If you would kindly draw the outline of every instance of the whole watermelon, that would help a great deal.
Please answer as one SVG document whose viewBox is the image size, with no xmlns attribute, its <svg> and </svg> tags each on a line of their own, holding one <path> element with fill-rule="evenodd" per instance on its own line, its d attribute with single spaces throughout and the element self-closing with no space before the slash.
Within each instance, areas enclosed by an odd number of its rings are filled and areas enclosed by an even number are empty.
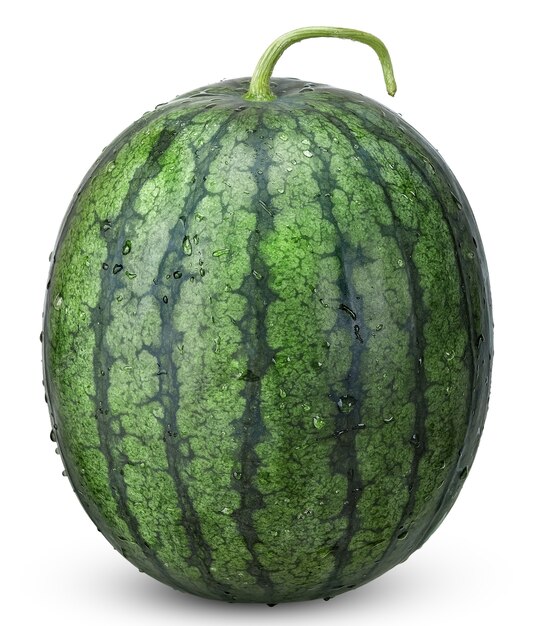
<svg viewBox="0 0 534 626">
<path fill-rule="evenodd" d="M 379 576 L 417 550 L 449 512 L 473 461 L 487 410 L 492 349 L 492 327 L 488 275 L 481 241 L 467 199 L 443 159 L 413 128 L 385 107 L 361 95 L 294 79 L 271 80 L 272 98 L 246 98 L 251 78 L 221 82 L 180 97 L 139 119 L 107 148 L 84 179 L 69 208 L 56 245 L 46 299 L 43 336 L 45 383 L 53 424 L 52 432 L 72 485 L 86 511 L 110 543 L 141 570 L 172 587 L 206 597 L 230 601 L 273 603 L 333 596 Z"/>
</svg>

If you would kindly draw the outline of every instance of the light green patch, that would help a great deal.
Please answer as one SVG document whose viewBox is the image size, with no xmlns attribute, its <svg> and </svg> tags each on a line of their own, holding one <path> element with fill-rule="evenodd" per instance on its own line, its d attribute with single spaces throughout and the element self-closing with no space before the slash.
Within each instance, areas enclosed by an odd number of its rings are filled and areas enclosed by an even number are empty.
<svg viewBox="0 0 534 626">
<path fill-rule="evenodd" d="M 419 314 L 425 321 L 423 330 L 424 350 L 422 363 L 428 388 L 424 395 L 426 412 L 423 418 L 424 433 L 415 433 L 425 437 L 425 450 L 417 469 L 416 496 L 409 519 L 404 520 L 406 526 L 413 525 L 409 533 L 412 539 L 425 530 L 425 515 L 434 511 L 442 496 L 445 478 L 465 436 L 466 422 L 465 408 L 469 384 L 468 368 L 461 359 L 450 358 L 452 354 L 463 355 L 467 349 L 465 323 L 462 317 L 461 280 L 454 254 L 454 247 L 440 203 L 419 172 L 414 169 L 395 145 L 388 141 L 359 133 L 359 143 L 374 162 L 387 194 L 387 202 L 382 202 L 395 218 L 394 225 L 397 240 L 409 253 L 417 274 L 412 276 L 408 275 L 409 268 L 400 251 L 392 249 L 383 276 L 392 283 L 385 292 L 391 295 L 384 311 L 389 311 L 394 319 L 402 320 L 404 316 L 394 314 L 397 307 L 402 307 L 408 291 L 406 280 L 418 281 L 422 296 Z M 395 380 L 404 372 L 409 378 L 397 381 L 400 390 L 408 390 L 415 383 L 413 354 L 404 367 L 399 363 Z M 362 122 L 355 118 L 345 118 L 348 126 L 361 129 Z M 408 459 L 411 455 L 405 432 L 402 439 Z M 405 546 L 393 551 L 392 555 L 401 554 L 413 544 L 409 542 Z M 386 329 L 390 324 L 379 317 L 375 319 Z M 391 362 L 392 352 L 381 356 Z M 374 388 L 378 391 L 381 385 L 375 383 Z M 372 376 L 365 377 L 371 384 Z M 380 341 L 385 336 L 381 330 Z"/>
<path fill-rule="evenodd" d="M 408 497 L 406 478 L 409 473 L 413 454 L 409 441 L 415 413 L 411 397 L 414 381 L 414 363 L 409 351 L 409 337 L 406 329 L 410 319 L 412 304 L 408 291 L 406 271 L 393 271 L 401 254 L 396 239 L 384 235 L 383 229 L 390 226 L 392 219 L 383 191 L 363 167 L 363 160 L 355 157 L 358 147 L 350 143 L 344 134 L 331 126 L 331 137 L 336 139 L 336 155 L 345 165 L 340 169 L 337 160 L 331 159 L 329 173 L 333 182 L 332 197 L 332 213 L 343 239 L 343 253 L 346 257 L 345 266 L 351 268 L 346 278 L 360 298 L 360 309 L 356 320 L 365 336 L 358 374 L 361 396 L 356 399 L 359 406 L 359 422 L 365 426 L 356 436 L 356 469 L 363 484 L 356 506 L 358 531 L 349 543 L 350 557 L 340 577 L 348 584 L 373 564 L 387 546 Z M 362 529 L 375 529 L 371 536 Z"/>
<path fill-rule="evenodd" d="M 268 287 L 277 298 L 268 306 L 266 320 L 268 345 L 275 351 L 275 362 L 262 379 L 261 409 L 268 436 L 255 447 L 260 463 L 254 483 L 263 496 L 264 506 L 253 513 L 258 538 L 256 552 L 282 597 L 288 597 L 319 586 L 333 567 L 335 543 L 344 526 L 344 520 L 335 515 L 341 511 L 346 492 L 346 477 L 329 472 L 330 459 L 335 443 L 334 433 L 337 408 L 331 396 L 331 371 L 338 372 L 340 381 L 345 377 L 350 360 L 347 336 L 337 341 L 333 334 L 337 319 L 339 298 L 339 262 L 333 255 L 336 237 L 333 225 L 323 216 L 316 177 L 318 164 L 304 154 L 306 136 L 293 131 L 294 119 L 281 117 L 275 120 L 268 118 L 265 125 L 276 130 L 269 133 L 269 151 L 273 162 L 267 173 L 268 190 L 283 186 L 286 192 L 272 197 L 273 227 L 262 239 L 259 250 L 262 261 L 269 268 Z M 313 417 L 320 414 L 325 423 L 319 432 L 314 425 Z M 294 163 L 292 171 L 287 171 L 286 162 Z M 321 376 L 322 367 L 330 376 Z"/>
<path fill-rule="evenodd" d="M 174 469 L 187 488 L 200 522 L 202 536 L 209 546 L 212 560 L 211 575 L 230 590 L 240 588 L 244 596 L 256 580 L 247 571 L 250 555 L 231 513 L 240 507 L 240 497 L 233 484 L 236 458 L 240 455 L 241 441 L 235 426 L 243 417 L 245 400 L 242 394 L 246 383 L 241 374 L 247 370 L 246 350 L 238 324 L 246 312 L 247 300 L 239 292 L 242 283 L 251 274 L 252 268 L 247 249 L 249 239 L 255 227 L 254 198 L 257 188 L 251 169 L 256 155 L 246 142 L 253 119 L 246 119 L 231 125 L 227 133 L 219 138 L 205 183 L 206 193 L 193 209 L 205 218 L 199 222 L 190 214 L 189 222 L 192 226 L 193 253 L 184 264 L 185 271 L 191 271 L 201 260 L 205 271 L 202 277 L 196 272 L 194 282 L 186 281 L 180 285 L 179 299 L 171 312 L 173 327 L 180 344 L 173 352 L 179 394 L 176 421 L 180 437 L 187 440 L 191 457 L 179 459 Z M 213 251 L 227 248 L 226 254 L 214 258 Z"/>
</svg>

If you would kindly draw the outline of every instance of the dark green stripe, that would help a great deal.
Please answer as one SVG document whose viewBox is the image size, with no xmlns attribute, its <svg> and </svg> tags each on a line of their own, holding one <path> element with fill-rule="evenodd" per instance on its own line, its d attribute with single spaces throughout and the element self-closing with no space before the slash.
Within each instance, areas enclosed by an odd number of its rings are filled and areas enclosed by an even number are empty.
<svg viewBox="0 0 534 626">
<path fill-rule="evenodd" d="M 398 545 L 398 538 L 407 530 L 406 526 L 414 509 L 417 490 L 420 462 L 427 449 L 425 421 L 428 411 L 428 406 L 425 396 L 428 383 L 424 367 L 423 359 L 426 343 L 423 330 L 428 316 L 424 304 L 417 266 L 413 261 L 413 253 L 418 234 L 415 229 L 408 229 L 400 220 L 395 211 L 395 204 L 389 191 L 389 185 L 381 175 L 380 169 L 383 164 L 377 163 L 361 145 L 346 125 L 339 119 L 335 122 L 337 126 L 343 125 L 347 136 L 352 135 L 356 154 L 362 158 L 372 179 L 381 187 L 393 220 L 392 226 L 382 224 L 380 229 L 384 237 L 391 238 L 397 241 L 407 275 L 412 307 L 412 316 L 409 336 L 410 352 L 413 358 L 415 377 L 415 384 L 410 398 L 415 406 L 415 417 L 412 437 L 410 442 L 413 447 L 413 455 L 410 472 L 407 481 L 408 498 L 398 523 L 392 534 L 390 542 L 376 567 L 369 572 L 368 577 L 373 578 L 374 572 L 383 562 L 387 562 L 390 555 Z M 411 160 L 398 144 L 396 146 L 403 158 L 412 165 Z M 358 121 L 365 126 L 366 119 L 362 116 L 358 116 Z"/>
<path fill-rule="evenodd" d="M 417 171 L 438 200 L 444 221 L 447 226 L 454 251 L 460 281 L 465 327 L 469 335 L 469 345 L 470 349 L 468 373 L 468 387 L 471 391 L 465 413 L 466 417 L 467 431 L 471 429 L 476 404 L 475 400 L 479 387 L 474 382 L 477 359 L 477 335 L 472 303 L 473 297 L 470 290 L 470 283 L 466 275 L 466 263 L 460 248 L 462 235 L 461 229 L 454 222 L 458 221 L 453 218 L 440 190 L 434 181 L 428 174 L 419 161 L 404 150 L 403 154 L 410 167 Z M 460 475 L 457 464 L 453 464 L 445 483 L 439 503 L 426 528 L 422 533 L 416 549 L 426 541 L 451 507 L 454 501 L 450 494 L 451 484 L 461 484 Z M 391 141 L 397 148 L 401 149 L 397 142 Z M 458 198 L 453 196 L 455 205 Z M 448 192 L 452 195 L 450 188 Z M 464 199 L 466 206 L 468 202 Z"/>
<path fill-rule="evenodd" d="M 402 533 L 407 532 L 407 526 L 414 509 L 419 478 L 419 471 L 421 459 L 427 450 L 427 436 L 425 424 L 425 420 L 428 413 L 428 406 L 425 395 L 428 384 L 423 361 L 426 343 L 423 330 L 428 314 L 425 309 L 418 271 L 412 259 L 416 233 L 411 233 L 411 241 L 407 240 L 405 228 L 388 228 L 383 225 L 381 229 L 385 237 L 392 237 L 398 241 L 403 260 L 408 276 L 408 283 L 412 308 L 412 324 L 409 335 L 409 351 L 413 358 L 415 377 L 415 384 L 411 395 L 411 399 L 415 406 L 415 416 L 413 434 L 410 442 L 414 449 L 410 473 L 407 478 L 408 492 L 408 499 L 396 528 L 393 532 L 389 546 L 385 550 L 381 561 L 386 561 L 398 544 L 397 540 Z M 399 221 L 395 213 L 394 205 L 387 191 L 387 185 L 384 181 L 383 186 L 393 218 L 394 223 L 398 225 Z M 375 567 L 368 575 L 372 579 Z"/>
<path fill-rule="evenodd" d="M 313 108 L 320 115 L 344 137 L 352 148 L 354 154 L 364 165 L 367 177 L 383 191 L 385 200 L 394 220 L 394 226 L 380 224 L 380 231 L 385 238 L 392 239 L 397 242 L 407 274 L 412 306 L 410 341 L 410 351 L 412 355 L 416 374 L 414 389 L 410 398 L 416 407 L 412 439 L 413 453 L 411 468 L 407 481 L 407 492 L 408 498 L 401 514 L 400 519 L 385 553 L 386 559 L 389 550 L 397 544 L 397 538 L 413 510 L 415 499 L 420 461 L 426 450 L 426 433 L 424 423 L 427 411 L 427 406 L 424 394 L 427 384 L 426 377 L 422 363 L 424 347 L 424 340 L 422 331 L 425 317 L 421 291 L 418 282 L 417 270 L 411 258 L 415 233 L 410 233 L 410 241 L 405 237 L 405 228 L 394 228 L 399 223 L 394 214 L 392 200 L 388 192 L 388 185 L 380 175 L 380 164 L 365 150 L 352 130 L 343 120 L 322 108 Z M 341 574 L 349 559 L 345 558 L 332 573 L 332 582 Z M 352 532 L 346 539 L 347 546 L 357 530 L 357 524 L 351 528 Z M 373 567 L 366 576 L 372 577 Z M 350 249 L 350 245 L 345 243 L 344 249 Z"/>
<path fill-rule="evenodd" d="M 189 563 L 198 568 L 205 586 L 212 594 L 216 588 L 223 599 L 230 594 L 228 586 L 223 584 L 214 577 L 210 568 L 213 561 L 211 547 L 204 537 L 199 516 L 184 479 L 185 466 L 191 457 L 179 452 L 179 444 L 186 441 L 181 432 L 181 426 L 177 421 L 177 413 L 180 406 L 180 389 L 173 352 L 182 342 L 183 336 L 175 328 L 172 315 L 175 306 L 179 301 L 182 287 L 190 278 L 199 279 L 190 272 L 183 271 L 180 279 L 166 278 L 183 266 L 183 262 L 189 256 L 184 245 L 185 237 L 191 243 L 194 234 L 190 222 L 198 205 L 205 194 L 203 180 L 207 177 L 211 165 L 216 157 L 216 151 L 208 151 L 199 159 L 191 194 L 186 198 L 179 217 L 169 234 L 169 242 L 158 269 L 156 283 L 152 290 L 158 302 L 162 327 L 162 344 L 154 354 L 159 359 L 162 373 L 159 379 L 159 393 L 164 409 L 163 430 L 170 475 L 174 483 L 179 507 L 182 512 L 182 523 L 187 536 L 191 553 Z M 226 133 L 231 116 L 223 122 L 210 141 L 215 145 Z M 170 288 L 164 286 L 170 282 Z"/>
<path fill-rule="evenodd" d="M 391 134 L 387 134 L 383 128 L 373 123 L 367 118 L 360 116 L 359 118 L 367 130 L 377 137 L 383 138 L 392 144 L 397 149 L 413 171 L 416 171 L 425 183 L 440 206 L 443 219 L 448 229 L 455 256 L 458 273 L 462 287 L 460 291 L 462 298 L 465 327 L 469 335 L 470 353 L 469 357 L 470 365 L 468 369 L 469 380 L 468 384 L 471 392 L 466 411 L 467 430 L 470 429 L 474 415 L 475 397 L 478 392 L 478 386 L 474 385 L 474 377 L 477 359 L 476 331 L 472 305 L 472 295 L 470 291 L 470 282 L 467 278 L 465 263 L 460 247 L 462 236 L 461 228 L 458 224 L 458 217 L 451 217 L 451 208 L 457 213 L 457 208 L 450 205 L 457 203 L 458 195 L 454 196 L 452 190 L 448 187 L 449 199 L 449 205 L 445 201 L 443 191 L 438 186 L 435 178 L 431 177 L 422 165 L 421 159 L 416 158 L 406 150 L 405 144 L 397 139 Z M 454 463 L 445 482 L 440 501 L 426 528 L 422 533 L 417 546 L 422 545 L 430 535 L 452 505 L 449 491 L 452 483 L 459 482 L 458 466 Z M 412 489 L 411 499 L 411 510 L 415 503 L 416 489 Z M 450 178 L 450 174 L 442 167 L 442 173 L 446 179 Z M 412 129 L 406 128 L 412 138 L 415 133 Z M 464 205 L 469 206 L 464 197 Z M 411 287 L 417 283 L 410 281 Z M 418 157 L 427 158 L 419 153 Z"/>
<path fill-rule="evenodd" d="M 172 321 L 177 340 L 172 351 L 179 393 L 177 412 L 177 441 L 180 463 L 176 469 L 179 479 L 185 483 L 193 508 L 198 511 L 200 532 L 210 551 L 209 572 L 229 599 L 255 597 L 259 587 L 247 569 L 250 563 L 250 553 L 237 525 L 234 513 L 240 509 L 240 494 L 236 486 L 240 473 L 239 456 L 242 446 L 242 434 L 235 428 L 242 421 L 246 402 L 243 392 L 248 382 L 249 359 L 238 322 L 246 313 L 249 303 L 241 292 L 243 282 L 251 273 L 248 245 L 250 234 L 256 227 L 256 215 L 251 205 L 258 191 L 252 170 L 256 155 L 249 139 L 257 124 L 255 111 L 236 111 L 228 121 L 228 111 L 222 110 L 226 122 L 208 127 L 216 136 L 212 137 L 195 151 L 197 160 L 194 164 L 195 183 L 203 190 L 199 196 L 188 200 L 193 210 L 182 211 L 186 229 L 176 236 L 178 246 L 187 237 L 188 244 L 181 268 L 177 257 L 171 255 L 158 288 L 158 295 L 168 294 L 168 305 L 173 307 Z M 202 175 L 197 172 L 198 160 L 202 161 L 208 158 L 209 164 Z M 180 292 L 176 297 L 163 289 L 169 282 Z M 171 265 L 175 262 L 183 276 L 174 280 Z M 235 168 L 242 170 L 239 177 L 231 176 Z"/>
<path fill-rule="evenodd" d="M 244 413 L 241 422 L 236 428 L 236 435 L 242 442 L 239 455 L 240 471 L 240 479 L 234 481 L 235 488 L 240 494 L 240 506 L 233 514 L 238 530 L 244 538 L 251 560 L 247 568 L 265 594 L 266 601 L 271 600 L 274 586 L 268 572 L 262 565 L 256 550 L 259 539 L 254 523 L 254 512 L 265 506 L 262 493 L 255 485 L 255 479 L 260 462 L 255 446 L 265 437 L 266 430 L 262 417 L 262 379 L 275 360 L 276 353 L 268 344 L 266 326 L 266 314 L 268 306 L 274 301 L 275 297 L 268 285 L 269 277 L 269 267 L 259 253 L 258 246 L 260 238 L 273 229 L 273 216 L 269 209 L 271 197 L 267 190 L 266 178 L 260 174 L 257 178 L 257 193 L 251 204 L 256 214 L 256 227 L 249 237 L 247 250 L 253 272 L 243 280 L 242 287 L 237 291 L 246 298 L 247 310 L 242 319 L 236 323 L 242 333 L 243 342 L 246 347 L 248 366 L 242 377 L 247 382 L 242 393 L 246 401 Z M 267 157 L 261 145 L 256 150 L 255 172 L 264 170 Z M 258 127 L 262 128 L 261 113 L 258 120 Z"/>
<path fill-rule="evenodd" d="M 348 476 L 327 472 L 336 439 L 338 411 L 335 401 L 330 397 L 334 384 L 338 395 L 344 394 L 343 382 L 350 367 L 350 344 L 355 339 L 351 327 L 337 328 L 340 315 L 351 318 L 338 308 L 340 300 L 338 279 L 341 269 L 334 247 L 335 237 L 334 227 L 324 216 L 319 197 L 318 175 L 321 169 L 318 159 L 310 158 L 312 148 L 297 127 L 294 115 L 286 115 L 269 109 L 264 112 L 265 129 L 260 130 L 268 158 L 263 169 L 271 201 L 264 211 L 268 217 L 272 213 L 273 227 L 261 238 L 260 251 L 269 268 L 268 283 L 276 298 L 266 309 L 267 342 L 276 353 L 275 361 L 262 380 L 263 420 L 268 431 L 266 438 L 257 444 L 256 450 L 261 460 L 255 483 L 263 495 L 265 506 L 255 512 L 254 521 L 260 540 L 256 550 L 276 586 L 277 601 L 319 593 L 335 562 L 335 543 L 347 526 L 341 515 Z"/>
<path fill-rule="evenodd" d="M 333 224 L 336 236 L 335 256 L 341 260 L 341 270 L 337 283 L 341 300 L 339 306 L 338 327 L 346 327 L 348 336 L 352 337 L 351 358 L 350 366 L 345 382 L 344 394 L 339 395 L 339 389 L 331 395 L 333 401 L 340 406 L 336 421 L 335 444 L 331 453 L 330 465 L 332 473 L 340 474 L 347 482 L 345 499 L 339 517 L 346 518 L 346 528 L 336 542 L 334 553 L 334 565 L 324 587 L 327 593 L 338 580 L 340 574 L 351 558 L 349 547 L 352 538 L 360 526 L 360 522 L 357 512 L 357 503 L 363 491 L 363 483 L 358 469 L 357 450 L 357 430 L 365 426 L 362 422 L 360 411 L 364 395 L 360 377 L 361 359 L 368 333 L 363 316 L 363 302 L 351 279 L 353 269 L 359 262 L 360 251 L 350 246 L 346 240 L 332 211 L 332 182 L 329 175 L 329 159 L 324 152 L 318 151 L 317 155 L 322 165 L 322 171 L 315 177 L 320 191 L 319 200 L 324 217 Z M 301 135 L 309 139 L 313 146 L 314 140 L 299 123 Z M 334 125 L 339 130 L 345 130 L 340 123 Z"/>
<path fill-rule="evenodd" d="M 352 359 L 346 382 L 346 395 L 341 398 L 333 398 L 340 405 L 351 403 L 354 397 L 354 405 L 349 412 L 345 412 L 340 408 L 336 441 L 331 457 L 331 471 L 347 478 L 346 496 L 340 515 L 347 520 L 346 529 L 336 543 L 334 566 L 325 586 L 328 590 L 336 581 L 351 557 L 349 548 L 350 542 L 360 525 L 357 509 L 357 503 L 363 492 L 363 483 L 358 469 L 357 448 L 357 431 L 364 426 L 361 416 L 361 406 L 364 396 L 359 374 L 362 354 L 367 336 L 367 331 L 364 326 L 361 298 L 356 293 L 353 285 L 347 279 L 351 274 L 350 269 L 357 261 L 342 241 L 338 253 L 342 261 L 342 271 L 339 282 L 340 290 L 343 295 L 343 302 L 351 302 L 350 311 L 357 312 L 355 319 L 345 310 L 340 308 L 340 326 L 348 325 L 350 334 L 353 338 Z M 337 228 L 340 239 L 342 235 Z M 331 220 L 336 223 L 332 214 Z"/>
<path fill-rule="evenodd" d="M 465 321 L 464 326 L 469 334 L 470 358 L 470 365 L 467 369 L 469 378 L 468 385 L 472 390 L 466 411 L 466 428 L 470 427 L 474 394 L 473 383 L 473 376 L 475 364 L 474 353 L 474 327 L 471 306 L 471 300 L 460 249 L 460 237 L 451 217 L 443 192 L 422 165 L 421 160 L 415 158 L 407 151 L 405 142 L 397 140 L 395 133 L 387 133 L 384 128 L 371 122 L 367 116 L 357 116 L 363 127 L 374 136 L 384 140 L 394 146 L 412 171 L 417 172 L 441 210 L 441 215 L 447 227 L 455 258 L 459 278 L 463 287 L 460 291 L 461 295 L 462 316 Z M 450 483 L 458 479 L 457 464 L 453 464 L 441 492 L 440 502 L 426 529 L 420 532 L 416 547 L 420 546 L 428 537 L 432 527 L 442 519 L 440 508 L 446 503 L 450 506 L 449 489 Z M 416 503 L 418 475 L 417 471 L 424 449 L 417 455 L 418 448 L 416 446 L 413 469 L 410 478 L 410 496 L 398 529 L 400 530 L 413 511 Z M 409 272 L 415 276 L 415 280 L 410 280 L 410 289 L 419 291 L 420 307 L 423 303 L 419 283 L 417 268 L 412 259 L 417 233 L 414 233 L 406 266 Z M 422 425 L 424 429 L 425 414 L 427 410 L 425 399 L 422 395 L 423 406 L 418 406 L 418 416 L 415 434 Z M 387 562 L 387 556 L 394 550 L 396 538 L 393 535 L 391 544 L 386 552 L 383 560 Z M 424 341 L 423 329 L 428 313 L 420 319 L 421 341 Z M 397 230 L 403 233 L 407 231 L 406 224 Z M 426 386 L 422 388 L 427 389 L 427 380 L 417 382 Z M 389 203 L 394 213 L 394 204 L 389 197 Z M 418 379 L 425 369 L 419 367 Z M 386 191 L 388 187 L 384 180 L 383 185 Z M 413 137 L 414 132 L 408 129 L 409 134 Z M 398 222 L 398 215 L 393 216 Z M 420 348 L 421 356 L 424 350 Z M 416 307 L 417 314 L 420 308 Z M 415 548 L 410 547 L 410 552 Z"/>
<path fill-rule="evenodd" d="M 105 298 L 92 312 L 92 324 L 94 329 L 96 348 L 93 356 L 94 366 L 94 380 L 96 393 L 95 402 L 102 409 L 97 422 L 101 449 L 108 462 L 109 481 L 117 503 L 119 513 L 126 523 L 132 535 L 148 561 L 153 564 L 162 580 L 174 586 L 178 585 L 168 577 L 166 569 L 153 550 L 147 546 L 139 531 L 138 522 L 129 509 L 128 504 L 127 489 L 121 469 L 129 461 L 122 453 L 119 459 L 114 458 L 110 440 L 112 435 L 109 425 L 108 407 L 109 375 L 113 361 L 105 340 L 105 333 L 111 321 L 111 305 L 119 285 L 112 271 L 102 271 L 100 294 L 105 294 Z M 133 214 L 133 208 L 137 197 L 143 185 L 159 173 L 161 166 L 158 161 L 168 148 L 175 136 L 175 131 L 164 126 L 148 157 L 143 165 L 138 168 L 130 181 L 120 212 L 123 228 L 125 223 Z M 119 235 L 117 241 L 110 240 L 108 244 L 108 263 L 111 268 L 119 265 L 120 251 L 117 242 L 121 242 L 123 238 Z"/>
</svg>

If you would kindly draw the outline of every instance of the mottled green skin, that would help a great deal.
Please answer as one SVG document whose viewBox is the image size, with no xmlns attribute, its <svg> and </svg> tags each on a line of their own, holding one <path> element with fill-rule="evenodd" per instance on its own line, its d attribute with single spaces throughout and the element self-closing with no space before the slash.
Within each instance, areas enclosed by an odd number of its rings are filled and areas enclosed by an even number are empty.
<svg viewBox="0 0 534 626">
<path fill-rule="evenodd" d="M 243 99 L 249 79 L 223 82 L 181 97 L 144 116 L 107 148 L 84 180 L 69 209 L 56 246 L 45 308 L 44 341 L 45 379 L 55 438 L 72 485 L 91 518 L 110 542 L 141 570 L 176 588 L 211 598 L 272 603 L 331 596 L 367 582 L 405 559 L 426 540 L 452 506 L 475 455 L 487 408 L 492 347 L 491 307 L 486 264 L 476 225 L 464 193 L 436 151 L 397 115 L 360 95 L 289 79 L 274 80 L 275 102 L 248 102 Z"/>
</svg>

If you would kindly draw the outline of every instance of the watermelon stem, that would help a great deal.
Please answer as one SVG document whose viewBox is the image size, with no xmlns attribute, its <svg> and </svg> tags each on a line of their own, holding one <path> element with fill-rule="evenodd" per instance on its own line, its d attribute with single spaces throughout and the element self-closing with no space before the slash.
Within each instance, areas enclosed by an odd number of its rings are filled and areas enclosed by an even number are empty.
<svg viewBox="0 0 534 626">
<path fill-rule="evenodd" d="M 261 57 L 253 73 L 248 91 L 244 97 L 248 100 L 255 101 L 273 101 L 276 97 L 269 86 L 274 67 L 285 50 L 293 44 L 308 38 L 331 37 L 354 40 L 369 45 L 378 55 L 382 68 L 388 94 L 393 96 L 397 89 L 390 56 L 386 47 L 382 41 L 373 35 L 362 31 L 344 28 L 328 27 L 305 27 L 288 32 L 276 39 L 266 50 Z"/>
</svg>

